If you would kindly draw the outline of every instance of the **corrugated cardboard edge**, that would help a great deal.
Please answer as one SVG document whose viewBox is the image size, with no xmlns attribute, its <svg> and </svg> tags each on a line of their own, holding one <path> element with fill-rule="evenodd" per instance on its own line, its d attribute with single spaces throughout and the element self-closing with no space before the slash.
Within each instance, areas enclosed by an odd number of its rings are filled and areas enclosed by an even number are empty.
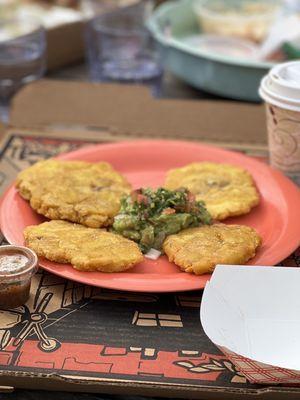
<svg viewBox="0 0 300 400">
<path fill-rule="evenodd" d="M 1 138 L 1 130 L 0 133 L 0 146 L 4 144 L 9 136 L 15 134 L 26 136 L 40 137 L 58 139 L 64 138 L 72 140 L 81 139 L 86 141 L 102 143 L 126 141 L 132 141 L 148 139 L 162 139 L 161 135 L 151 135 L 139 136 L 124 134 L 115 131 L 111 128 L 109 128 L 85 129 L 81 126 L 71 126 L 68 128 L 58 126 L 54 128 L 44 128 L 36 129 L 12 127 L 8 127 L 3 133 Z M 262 145 L 249 144 L 229 143 L 212 141 L 203 139 L 201 142 L 212 146 L 216 146 L 231 150 L 246 151 L 248 155 L 259 156 L 266 156 L 267 151 L 266 146 Z M 199 144 L 200 141 L 195 138 L 186 138 L 185 136 L 184 140 L 198 142 Z M 169 137 L 165 140 L 181 140 L 181 138 L 175 137 Z"/>
<path fill-rule="evenodd" d="M 26 389 L 34 389 L 71 391 L 97 393 L 123 394 L 126 389 L 126 395 L 161 396 L 171 398 L 177 397 L 178 398 L 199 399 L 204 400 L 208 399 L 219 400 L 235 400 L 257 398 L 265 400 L 298 400 L 300 395 L 300 388 L 266 387 L 259 389 L 230 388 L 226 389 L 219 387 L 212 387 L 204 385 L 200 387 L 192 384 L 160 383 L 148 381 L 139 381 L 116 379 L 94 378 L 79 378 L 75 376 L 68 375 L 48 374 L 33 374 L 21 372 L 20 373 L 14 372 L 0 371 L 0 385 L 11 387 Z M 15 387 L 17 377 L 19 383 Z"/>
<path fill-rule="evenodd" d="M 0 386 L 0 393 L 9 393 L 14 391 L 14 387 L 8 386 Z"/>
</svg>

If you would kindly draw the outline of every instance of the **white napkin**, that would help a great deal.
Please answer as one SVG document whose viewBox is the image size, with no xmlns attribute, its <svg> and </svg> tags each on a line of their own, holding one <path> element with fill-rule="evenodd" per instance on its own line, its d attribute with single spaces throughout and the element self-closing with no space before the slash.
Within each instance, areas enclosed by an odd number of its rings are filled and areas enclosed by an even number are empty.
<svg viewBox="0 0 300 400">
<path fill-rule="evenodd" d="M 297 40 L 298 38 L 300 41 L 300 14 L 293 14 L 279 17 L 271 29 L 267 37 L 260 47 L 258 54 L 258 59 L 265 59 L 281 47 L 283 43 Z"/>
</svg>

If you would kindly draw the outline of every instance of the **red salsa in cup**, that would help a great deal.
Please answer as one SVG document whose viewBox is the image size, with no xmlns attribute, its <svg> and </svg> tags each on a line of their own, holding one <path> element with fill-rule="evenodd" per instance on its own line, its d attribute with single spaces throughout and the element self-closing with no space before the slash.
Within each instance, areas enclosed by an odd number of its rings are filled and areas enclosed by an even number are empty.
<svg viewBox="0 0 300 400">
<path fill-rule="evenodd" d="M 19 246 L 8 246 L 0 246 L 0 309 L 5 309 L 18 307 L 24 304 L 28 300 L 30 291 L 31 279 L 35 272 L 36 272 L 38 259 L 35 253 L 31 250 L 25 247 Z"/>
</svg>

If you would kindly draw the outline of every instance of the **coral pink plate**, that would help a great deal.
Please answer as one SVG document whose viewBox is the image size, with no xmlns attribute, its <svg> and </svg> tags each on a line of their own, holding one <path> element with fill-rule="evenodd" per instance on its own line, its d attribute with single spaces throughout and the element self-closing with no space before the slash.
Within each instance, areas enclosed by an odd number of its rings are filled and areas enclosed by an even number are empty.
<svg viewBox="0 0 300 400">
<path fill-rule="evenodd" d="M 194 161 L 209 161 L 227 163 L 244 167 L 252 174 L 261 196 L 261 203 L 247 215 L 237 218 L 228 219 L 225 223 L 236 223 L 248 225 L 256 229 L 262 237 L 263 243 L 255 258 L 249 261 L 249 265 L 273 265 L 281 261 L 288 256 L 299 246 L 300 232 L 300 191 L 294 184 L 280 173 L 261 162 L 241 154 L 209 146 L 185 142 L 167 141 L 138 141 L 113 144 L 97 145 L 84 148 L 58 157 L 64 160 L 83 160 L 91 162 L 105 161 L 109 162 L 119 171 L 125 175 L 135 188 L 142 187 L 155 187 L 163 185 L 166 173 L 169 169 L 183 166 Z M 50 272 L 69 279 L 91 285 L 108 288 L 129 291 L 152 292 L 171 292 L 193 290 L 203 288 L 210 275 L 197 276 L 182 272 L 175 264 L 169 262 L 166 257 L 162 256 L 156 261 L 146 260 L 133 269 L 122 273 L 81 272 L 73 269 L 71 265 L 51 262 L 40 258 L 40 266 Z M 14 186 L 7 190 L 2 200 L 0 214 L 2 232 L 10 243 L 20 245 L 24 243 L 22 231 L 26 226 L 41 223 L 44 219 L 32 210 L 27 202 L 20 197 Z"/>
</svg>

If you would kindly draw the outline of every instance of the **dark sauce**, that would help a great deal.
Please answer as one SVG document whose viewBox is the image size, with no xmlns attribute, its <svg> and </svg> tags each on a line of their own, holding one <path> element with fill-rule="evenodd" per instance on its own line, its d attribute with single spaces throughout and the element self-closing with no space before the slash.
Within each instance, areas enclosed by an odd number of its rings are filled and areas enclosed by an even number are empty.
<svg viewBox="0 0 300 400">
<path fill-rule="evenodd" d="M 8 249 L 4 247 L 0 248 L 0 309 L 14 308 L 23 305 L 27 301 L 29 297 L 32 273 L 30 266 L 32 265 L 32 261 L 29 256 L 27 256 L 25 252 L 12 247 L 12 249 Z"/>
</svg>

